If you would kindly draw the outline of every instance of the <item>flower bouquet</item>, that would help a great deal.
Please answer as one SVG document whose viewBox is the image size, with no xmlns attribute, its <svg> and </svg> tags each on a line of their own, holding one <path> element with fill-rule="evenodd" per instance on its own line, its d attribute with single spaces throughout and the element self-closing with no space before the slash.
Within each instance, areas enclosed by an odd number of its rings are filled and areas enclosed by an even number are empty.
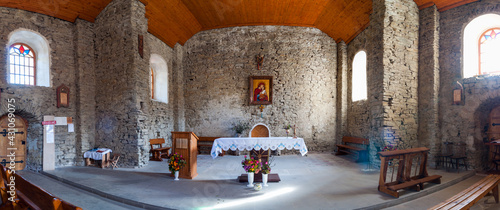
<svg viewBox="0 0 500 210">
<path fill-rule="evenodd" d="M 271 170 L 271 168 L 269 162 L 265 162 L 264 165 L 263 163 L 260 171 L 264 174 L 270 174 Z"/>
<path fill-rule="evenodd" d="M 260 164 L 258 160 L 254 160 L 252 156 L 249 160 L 245 154 L 244 158 L 246 158 L 241 162 L 242 164 L 243 169 L 247 172 L 249 172 L 258 173 L 260 170 Z"/>
<path fill-rule="evenodd" d="M 261 166 L 258 160 L 253 159 L 253 157 L 252 156 L 249 160 L 245 154 L 245 158 L 241 163 L 243 168 L 248 174 L 248 183 L 247 187 L 254 187 L 253 183 L 254 179 L 254 174 L 259 172 Z"/>
<path fill-rule="evenodd" d="M 186 160 L 182 157 L 183 156 L 176 153 L 175 153 L 169 156 L 169 170 L 176 175 L 174 180 L 178 180 L 179 170 L 187 164 Z"/>
</svg>

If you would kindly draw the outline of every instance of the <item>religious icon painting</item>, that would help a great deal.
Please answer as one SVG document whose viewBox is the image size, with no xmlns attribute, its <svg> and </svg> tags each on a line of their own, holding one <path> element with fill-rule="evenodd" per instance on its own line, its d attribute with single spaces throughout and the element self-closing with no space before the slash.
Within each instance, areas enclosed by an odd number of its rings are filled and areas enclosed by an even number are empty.
<svg viewBox="0 0 500 210">
<path fill-rule="evenodd" d="M 271 76 L 251 76 L 249 77 L 250 85 L 249 94 L 250 104 L 253 105 L 267 105 L 272 104 L 272 87 L 273 77 Z"/>
</svg>

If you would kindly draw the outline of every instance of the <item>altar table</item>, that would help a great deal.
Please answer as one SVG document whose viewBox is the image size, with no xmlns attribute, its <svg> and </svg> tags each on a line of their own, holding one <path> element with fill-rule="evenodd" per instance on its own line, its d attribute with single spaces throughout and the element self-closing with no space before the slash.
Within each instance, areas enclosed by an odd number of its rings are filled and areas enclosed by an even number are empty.
<svg viewBox="0 0 500 210">
<path fill-rule="evenodd" d="M 217 158 L 219 154 L 230 149 L 234 151 L 237 149 L 241 151 L 245 149 L 249 151 L 253 149 L 258 151 L 259 150 L 266 150 L 270 149 L 274 151 L 275 150 L 292 149 L 299 150 L 303 157 L 308 151 L 304 141 L 302 138 L 282 137 L 236 137 L 234 138 L 221 138 L 215 139 L 212 147 L 211 154 L 213 159 Z M 269 174 L 268 182 L 279 182 L 280 179 L 278 174 Z M 247 174 L 243 174 L 238 177 L 239 182 L 247 182 L 248 179 Z M 260 173 L 255 175 L 255 182 L 260 182 L 262 178 Z"/>
<path fill-rule="evenodd" d="M 258 150 L 262 149 L 265 150 L 271 149 L 272 150 L 281 150 L 286 149 L 290 150 L 292 149 L 299 150 L 303 157 L 308 151 L 303 138 L 281 137 L 242 137 L 240 138 L 236 137 L 233 138 L 221 138 L 215 139 L 212 146 L 211 155 L 214 159 L 218 157 L 219 154 L 230 149 L 234 151 L 239 150 L 245 150 L 245 149 L 249 151 L 253 149 Z"/>
<path fill-rule="evenodd" d="M 85 163 L 86 166 L 92 165 L 91 163 L 91 159 L 95 161 L 100 161 L 101 163 L 101 168 L 105 168 L 105 167 L 109 166 L 110 159 L 110 155 L 112 151 L 111 149 L 105 148 L 97 148 L 99 149 L 95 149 L 87 151 L 84 153 Z"/>
</svg>

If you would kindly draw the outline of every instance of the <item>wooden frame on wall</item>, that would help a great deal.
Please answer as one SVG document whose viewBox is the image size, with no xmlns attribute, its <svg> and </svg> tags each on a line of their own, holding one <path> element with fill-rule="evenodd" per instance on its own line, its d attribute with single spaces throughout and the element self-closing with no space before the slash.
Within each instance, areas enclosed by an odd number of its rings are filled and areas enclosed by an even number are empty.
<svg viewBox="0 0 500 210">
<path fill-rule="evenodd" d="M 250 76 L 249 79 L 249 95 L 250 105 L 267 105 L 272 104 L 273 84 L 273 77 L 271 76 Z"/>
<path fill-rule="evenodd" d="M 64 107 L 68 108 L 69 106 L 69 95 L 70 91 L 68 87 L 63 84 L 58 87 L 57 88 L 57 108 Z"/>
</svg>

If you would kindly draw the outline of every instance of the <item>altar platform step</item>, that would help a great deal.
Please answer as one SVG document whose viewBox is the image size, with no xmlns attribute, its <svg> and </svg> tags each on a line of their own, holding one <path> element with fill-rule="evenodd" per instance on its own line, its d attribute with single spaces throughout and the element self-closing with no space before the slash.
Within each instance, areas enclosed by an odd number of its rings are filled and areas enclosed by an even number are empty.
<svg viewBox="0 0 500 210">
<path fill-rule="evenodd" d="M 268 182 L 280 182 L 281 180 L 278 174 L 272 174 L 272 173 L 268 175 Z M 240 176 L 238 176 L 238 181 L 241 182 L 248 182 L 248 174 L 243 174 Z M 260 173 L 254 175 L 254 183 L 261 182 L 262 182 L 262 174 Z"/>
</svg>

